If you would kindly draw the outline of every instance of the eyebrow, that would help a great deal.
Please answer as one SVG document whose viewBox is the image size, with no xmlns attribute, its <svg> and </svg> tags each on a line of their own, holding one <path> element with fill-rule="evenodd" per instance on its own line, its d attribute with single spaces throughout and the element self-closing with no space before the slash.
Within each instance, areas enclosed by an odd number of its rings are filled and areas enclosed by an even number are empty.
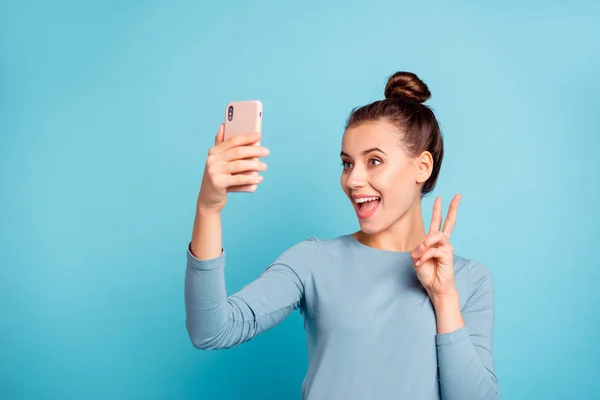
<svg viewBox="0 0 600 400">
<path fill-rule="evenodd" d="M 373 147 L 366 150 L 362 151 L 361 155 L 365 155 L 372 152 L 379 152 L 384 154 L 387 155 L 384 151 L 377 147 Z M 351 158 L 348 154 L 343 151 L 341 151 L 340 154 L 340 156 L 344 156 L 350 158 Z"/>
</svg>

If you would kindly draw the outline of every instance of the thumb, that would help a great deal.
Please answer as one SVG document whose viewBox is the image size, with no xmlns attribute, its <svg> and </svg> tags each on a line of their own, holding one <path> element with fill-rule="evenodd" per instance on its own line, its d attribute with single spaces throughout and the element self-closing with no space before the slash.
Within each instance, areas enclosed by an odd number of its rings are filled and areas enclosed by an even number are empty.
<svg viewBox="0 0 600 400">
<path fill-rule="evenodd" d="M 222 122 L 219 127 L 218 132 L 215 138 L 215 145 L 217 145 L 223 142 L 224 140 L 224 125 Z"/>
<path fill-rule="evenodd" d="M 423 255 L 424 249 L 425 251 L 423 244 L 420 244 L 410 253 L 413 263 L 414 263 L 419 260 L 419 258 Z"/>
</svg>

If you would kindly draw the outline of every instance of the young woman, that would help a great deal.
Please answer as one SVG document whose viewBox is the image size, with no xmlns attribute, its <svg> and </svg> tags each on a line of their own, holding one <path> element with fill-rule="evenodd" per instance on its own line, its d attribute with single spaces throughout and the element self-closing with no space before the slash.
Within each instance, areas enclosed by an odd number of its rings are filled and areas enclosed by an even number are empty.
<svg viewBox="0 0 600 400">
<path fill-rule="evenodd" d="M 216 349 L 236 346 L 275 326 L 297 308 L 302 314 L 307 335 L 308 369 L 302 387 L 303 399 L 412 399 L 476 400 L 500 398 L 493 357 L 494 299 L 492 277 L 481 263 L 454 254 L 450 238 L 456 219 L 460 196 L 453 198 L 443 225 L 441 200 L 436 198 L 429 230 L 425 231 L 421 211 L 421 199 L 435 187 L 443 156 L 443 141 L 434 113 L 422 103 L 430 97 L 429 89 L 414 73 L 398 72 L 390 77 L 385 89 L 385 98 L 352 111 L 343 135 L 341 185 L 355 209 L 360 225 L 358 232 L 331 239 L 308 238 L 285 251 L 255 280 L 234 294 L 227 296 L 224 279 L 225 254 L 223 250 L 220 214 L 225 205 L 227 192 L 233 190 L 254 190 L 262 178 L 256 174 L 237 174 L 244 171 L 262 171 L 267 167 L 260 159 L 268 154 L 268 149 L 255 145 L 261 136 L 252 134 L 223 141 L 223 126 L 219 129 L 214 146 L 210 149 L 198 199 L 192 239 L 188 248 L 185 284 L 186 326 L 194 346 L 201 349 Z"/>
</svg>

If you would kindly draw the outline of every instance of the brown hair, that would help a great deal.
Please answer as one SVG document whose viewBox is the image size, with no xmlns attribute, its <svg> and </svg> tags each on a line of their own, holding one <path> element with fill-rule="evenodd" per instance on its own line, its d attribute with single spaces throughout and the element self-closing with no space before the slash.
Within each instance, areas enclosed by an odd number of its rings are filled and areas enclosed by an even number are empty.
<svg viewBox="0 0 600 400">
<path fill-rule="evenodd" d="M 429 193 L 434 189 L 439 173 L 444 153 L 443 140 L 438 122 L 431 108 L 423 104 L 431 95 L 427 85 L 413 73 L 407 72 L 396 72 L 389 78 L 384 91 L 385 99 L 376 101 L 370 104 L 353 109 L 347 122 L 346 129 L 357 125 L 363 122 L 384 120 L 392 124 L 398 129 L 402 143 L 411 156 L 416 156 L 424 151 L 428 151 L 432 154 L 433 162 L 433 172 L 422 188 L 422 195 Z"/>
</svg>

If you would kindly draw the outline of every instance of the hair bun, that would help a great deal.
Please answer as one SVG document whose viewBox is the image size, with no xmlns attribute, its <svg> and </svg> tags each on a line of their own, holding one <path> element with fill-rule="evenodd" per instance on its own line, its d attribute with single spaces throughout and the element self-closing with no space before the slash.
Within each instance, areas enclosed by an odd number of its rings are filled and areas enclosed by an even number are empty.
<svg viewBox="0 0 600 400">
<path fill-rule="evenodd" d="M 424 102 L 430 98 L 431 94 L 427 86 L 416 74 L 409 72 L 396 72 L 389 78 L 385 88 L 384 94 L 386 99 L 397 98 L 402 97 L 409 98 L 420 103 Z"/>
</svg>

